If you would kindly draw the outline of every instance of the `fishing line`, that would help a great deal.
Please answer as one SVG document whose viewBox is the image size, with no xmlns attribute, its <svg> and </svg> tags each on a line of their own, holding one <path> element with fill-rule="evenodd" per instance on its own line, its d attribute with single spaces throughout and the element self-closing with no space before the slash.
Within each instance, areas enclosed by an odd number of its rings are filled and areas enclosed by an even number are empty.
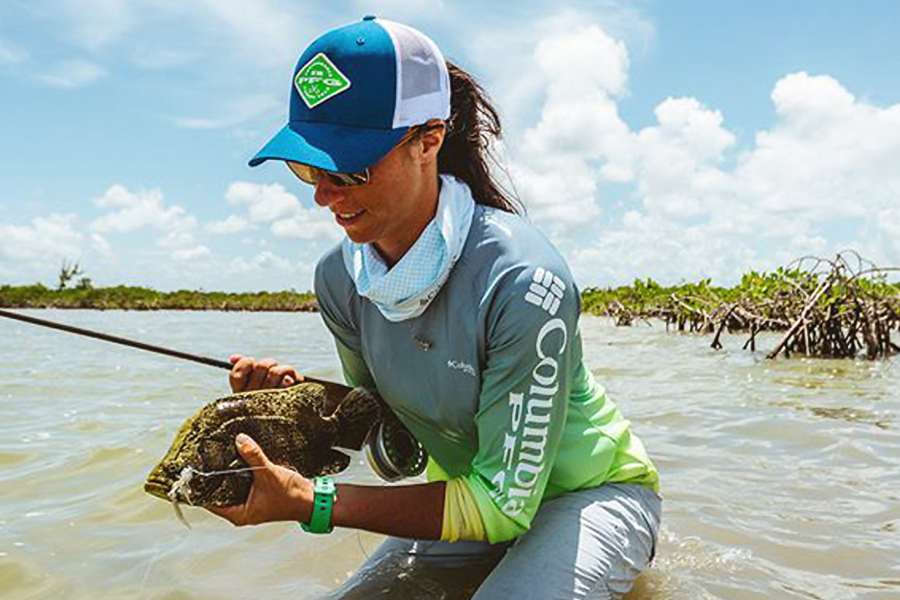
<svg viewBox="0 0 900 600">
<path fill-rule="evenodd" d="M 143 592 L 150 573 L 155 564 L 159 558 L 162 551 L 161 546 L 164 540 L 158 540 L 154 545 L 153 555 L 142 578 L 140 586 L 140 591 Z M 186 534 L 183 534 L 179 542 L 173 547 L 168 548 L 170 552 L 174 552 L 179 549 L 181 545 L 183 545 L 186 538 Z"/>
<path fill-rule="evenodd" d="M 364 547 L 361 540 L 361 532 L 357 530 L 357 540 L 358 546 L 365 558 L 367 562 L 370 558 Z"/>
<path fill-rule="evenodd" d="M 160 551 L 160 544 L 163 542 L 159 539 L 154 545 L 153 555 L 145 571 L 141 581 L 140 587 L 140 591 L 143 592 L 146 584 L 147 579 L 151 570 L 158 558 Z"/>
<path fill-rule="evenodd" d="M 234 473 L 265 469 L 268 467 L 264 466 L 258 466 L 256 467 L 250 467 L 211 471 L 205 472 L 197 470 L 192 467 L 185 467 L 191 471 L 193 475 L 206 476 L 206 477 L 210 476 L 230 473 Z"/>
<path fill-rule="evenodd" d="M 357 530 L 357 541 L 358 545 L 367 562 L 369 560 L 370 556 L 363 546 L 361 539 L 361 531 Z M 382 481 L 380 487 L 381 488 L 389 487 L 388 486 L 387 482 Z"/>
</svg>

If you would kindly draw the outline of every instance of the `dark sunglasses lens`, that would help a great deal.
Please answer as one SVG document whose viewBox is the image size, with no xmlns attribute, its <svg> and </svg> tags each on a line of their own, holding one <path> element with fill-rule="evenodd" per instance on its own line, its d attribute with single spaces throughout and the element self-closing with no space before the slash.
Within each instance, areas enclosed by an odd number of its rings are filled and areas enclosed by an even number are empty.
<svg viewBox="0 0 900 600">
<path fill-rule="evenodd" d="M 310 185 L 317 185 L 319 178 L 319 171 L 313 167 L 305 164 L 289 161 L 285 161 L 289 168 L 297 178 Z"/>
<path fill-rule="evenodd" d="M 347 187 L 361 185 L 368 181 L 368 171 L 363 171 L 361 172 L 348 173 L 332 172 L 327 172 L 328 176 L 335 185 Z"/>
<path fill-rule="evenodd" d="M 311 185 L 317 185 L 322 175 L 327 176 L 333 185 L 345 187 L 361 185 L 368 182 L 369 178 L 368 170 L 352 173 L 333 172 L 320 169 L 306 164 L 289 161 L 285 161 L 291 171 L 300 179 L 304 182 Z"/>
</svg>

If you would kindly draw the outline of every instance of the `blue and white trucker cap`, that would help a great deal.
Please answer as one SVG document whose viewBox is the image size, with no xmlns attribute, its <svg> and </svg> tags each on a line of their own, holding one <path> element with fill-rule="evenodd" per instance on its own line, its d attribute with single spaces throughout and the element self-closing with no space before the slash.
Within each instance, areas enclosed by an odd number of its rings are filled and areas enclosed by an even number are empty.
<svg viewBox="0 0 900 600">
<path fill-rule="evenodd" d="M 357 172 L 377 163 L 401 140 L 411 126 L 422 124 L 431 119 L 448 119 L 450 112 L 450 86 L 446 63 L 440 51 L 431 39 L 411 27 L 367 15 L 359 22 L 329 31 L 314 41 L 301 55 L 292 78 L 289 121 L 248 163 L 254 167 L 270 159 L 299 162 L 330 171 Z"/>
</svg>

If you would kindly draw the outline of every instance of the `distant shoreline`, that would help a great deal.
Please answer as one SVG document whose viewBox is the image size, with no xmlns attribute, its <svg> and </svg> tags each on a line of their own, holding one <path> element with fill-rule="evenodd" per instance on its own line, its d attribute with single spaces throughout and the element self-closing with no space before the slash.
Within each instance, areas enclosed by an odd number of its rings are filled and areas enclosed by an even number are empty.
<svg viewBox="0 0 900 600">
<path fill-rule="evenodd" d="M 766 331 L 787 332 L 770 356 L 793 353 L 824 357 L 856 357 L 864 354 L 869 360 L 900 353 L 900 346 L 891 337 L 900 331 L 900 284 L 887 282 L 886 272 L 853 271 L 841 256 L 834 261 L 819 261 L 812 270 L 780 268 L 770 273 L 751 272 L 743 276 L 739 285 L 731 288 L 715 287 L 708 278 L 695 283 L 666 287 L 650 279 L 634 281 L 633 285 L 614 288 L 588 288 L 581 292 L 581 309 L 583 313 L 614 318 L 617 326 L 629 326 L 636 320 L 660 319 L 676 331 L 715 334 L 711 347 L 720 349 L 722 332 L 747 332 L 749 337 L 743 346 L 755 349 L 756 334 Z M 193 310 L 276 312 L 318 312 L 319 305 L 313 292 L 299 293 L 295 291 L 236 293 L 181 290 L 173 292 L 162 292 L 140 287 L 93 288 L 88 282 L 71 289 L 50 289 L 40 284 L 29 286 L 0 286 L 0 308 L 126 310 Z M 543 294 L 542 308 L 550 310 L 569 290 L 536 287 Z"/>
<path fill-rule="evenodd" d="M 70 289 L 54 290 L 38 284 L 29 286 L 0 286 L 0 308 L 122 310 L 149 311 L 158 310 L 286 312 L 318 312 L 318 303 L 312 291 L 303 293 L 292 291 L 268 292 L 247 292 L 235 293 L 182 290 L 171 292 L 162 292 L 143 287 L 121 286 L 102 288 Z"/>
<path fill-rule="evenodd" d="M 620 325 L 630 324 L 634 319 L 659 318 L 669 321 L 697 320 L 706 321 L 704 329 L 712 329 L 711 313 L 736 303 L 767 303 L 776 301 L 804 286 L 811 294 L 818 282 L 813 273 L 799 270 L 789 271 L 780 269 L 772 273 L 752 272 L 743 276 L 740 284 L 733 287 L 714 287 L 709 279 L 672 286 L 662 286 L 651 279 L 636 279 L 632 285 L 605 288 L 591 287 L 581 290 L 582 313 L 614 317 Z M 187 290 L 164 292 L 137 286 L 93 287 L 65 289 L 52 289 L 40 284 L 22 286 L 0 285 L 0 308 L 15 309 L 74 309 L 151 311 L 156 310 L 282 312 L 319 312 L 319 306 L 314 292 L 299 292 L 292 290 L 230 293 L 217 291 Z M 866 284 L 867 294 L 887 301 L 893 306 L 900 298 L 900 283 L 879 282 Z M 783 329 L 770 321 L 765 329 Z"/>
</svg>

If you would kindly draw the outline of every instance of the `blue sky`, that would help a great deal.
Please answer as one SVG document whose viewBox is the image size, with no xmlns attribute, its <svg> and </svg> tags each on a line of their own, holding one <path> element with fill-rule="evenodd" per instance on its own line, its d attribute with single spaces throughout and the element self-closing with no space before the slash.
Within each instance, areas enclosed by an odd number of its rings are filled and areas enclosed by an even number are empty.
<svg viewBox="0 0 900 600">
<path fill-rule="evenodd" d="M 368 2 L 48 0 L 0 3 L 0 283 L 53 283 L 62 260 L 77 260 L 97 284 L 238 290 L 309 288 L 316 258 L 341 235 L 326 211 L 314 209 L 310 192 L 275 164 L 249 170 L 245 162 L 285 121 L 291 70 L 302 48 L 319 33 L 370 13 L 410 24 L 428 33 L 449 57 L 479 76 L 501 110 L 507 132 L 503 155 L 532 219 L 560 245 L 582 287 L 617 284 L 648 275 L 666 283 L 708 277 L 729 284 L 747 269 L 769 269 L 806 254 L 827 255 L 850 247 L 883 265 L 900 265 L 900 35 L 900 4 L 887 2 L 661 2 L 453 2 L 437 0 Z"/>
</svg>

